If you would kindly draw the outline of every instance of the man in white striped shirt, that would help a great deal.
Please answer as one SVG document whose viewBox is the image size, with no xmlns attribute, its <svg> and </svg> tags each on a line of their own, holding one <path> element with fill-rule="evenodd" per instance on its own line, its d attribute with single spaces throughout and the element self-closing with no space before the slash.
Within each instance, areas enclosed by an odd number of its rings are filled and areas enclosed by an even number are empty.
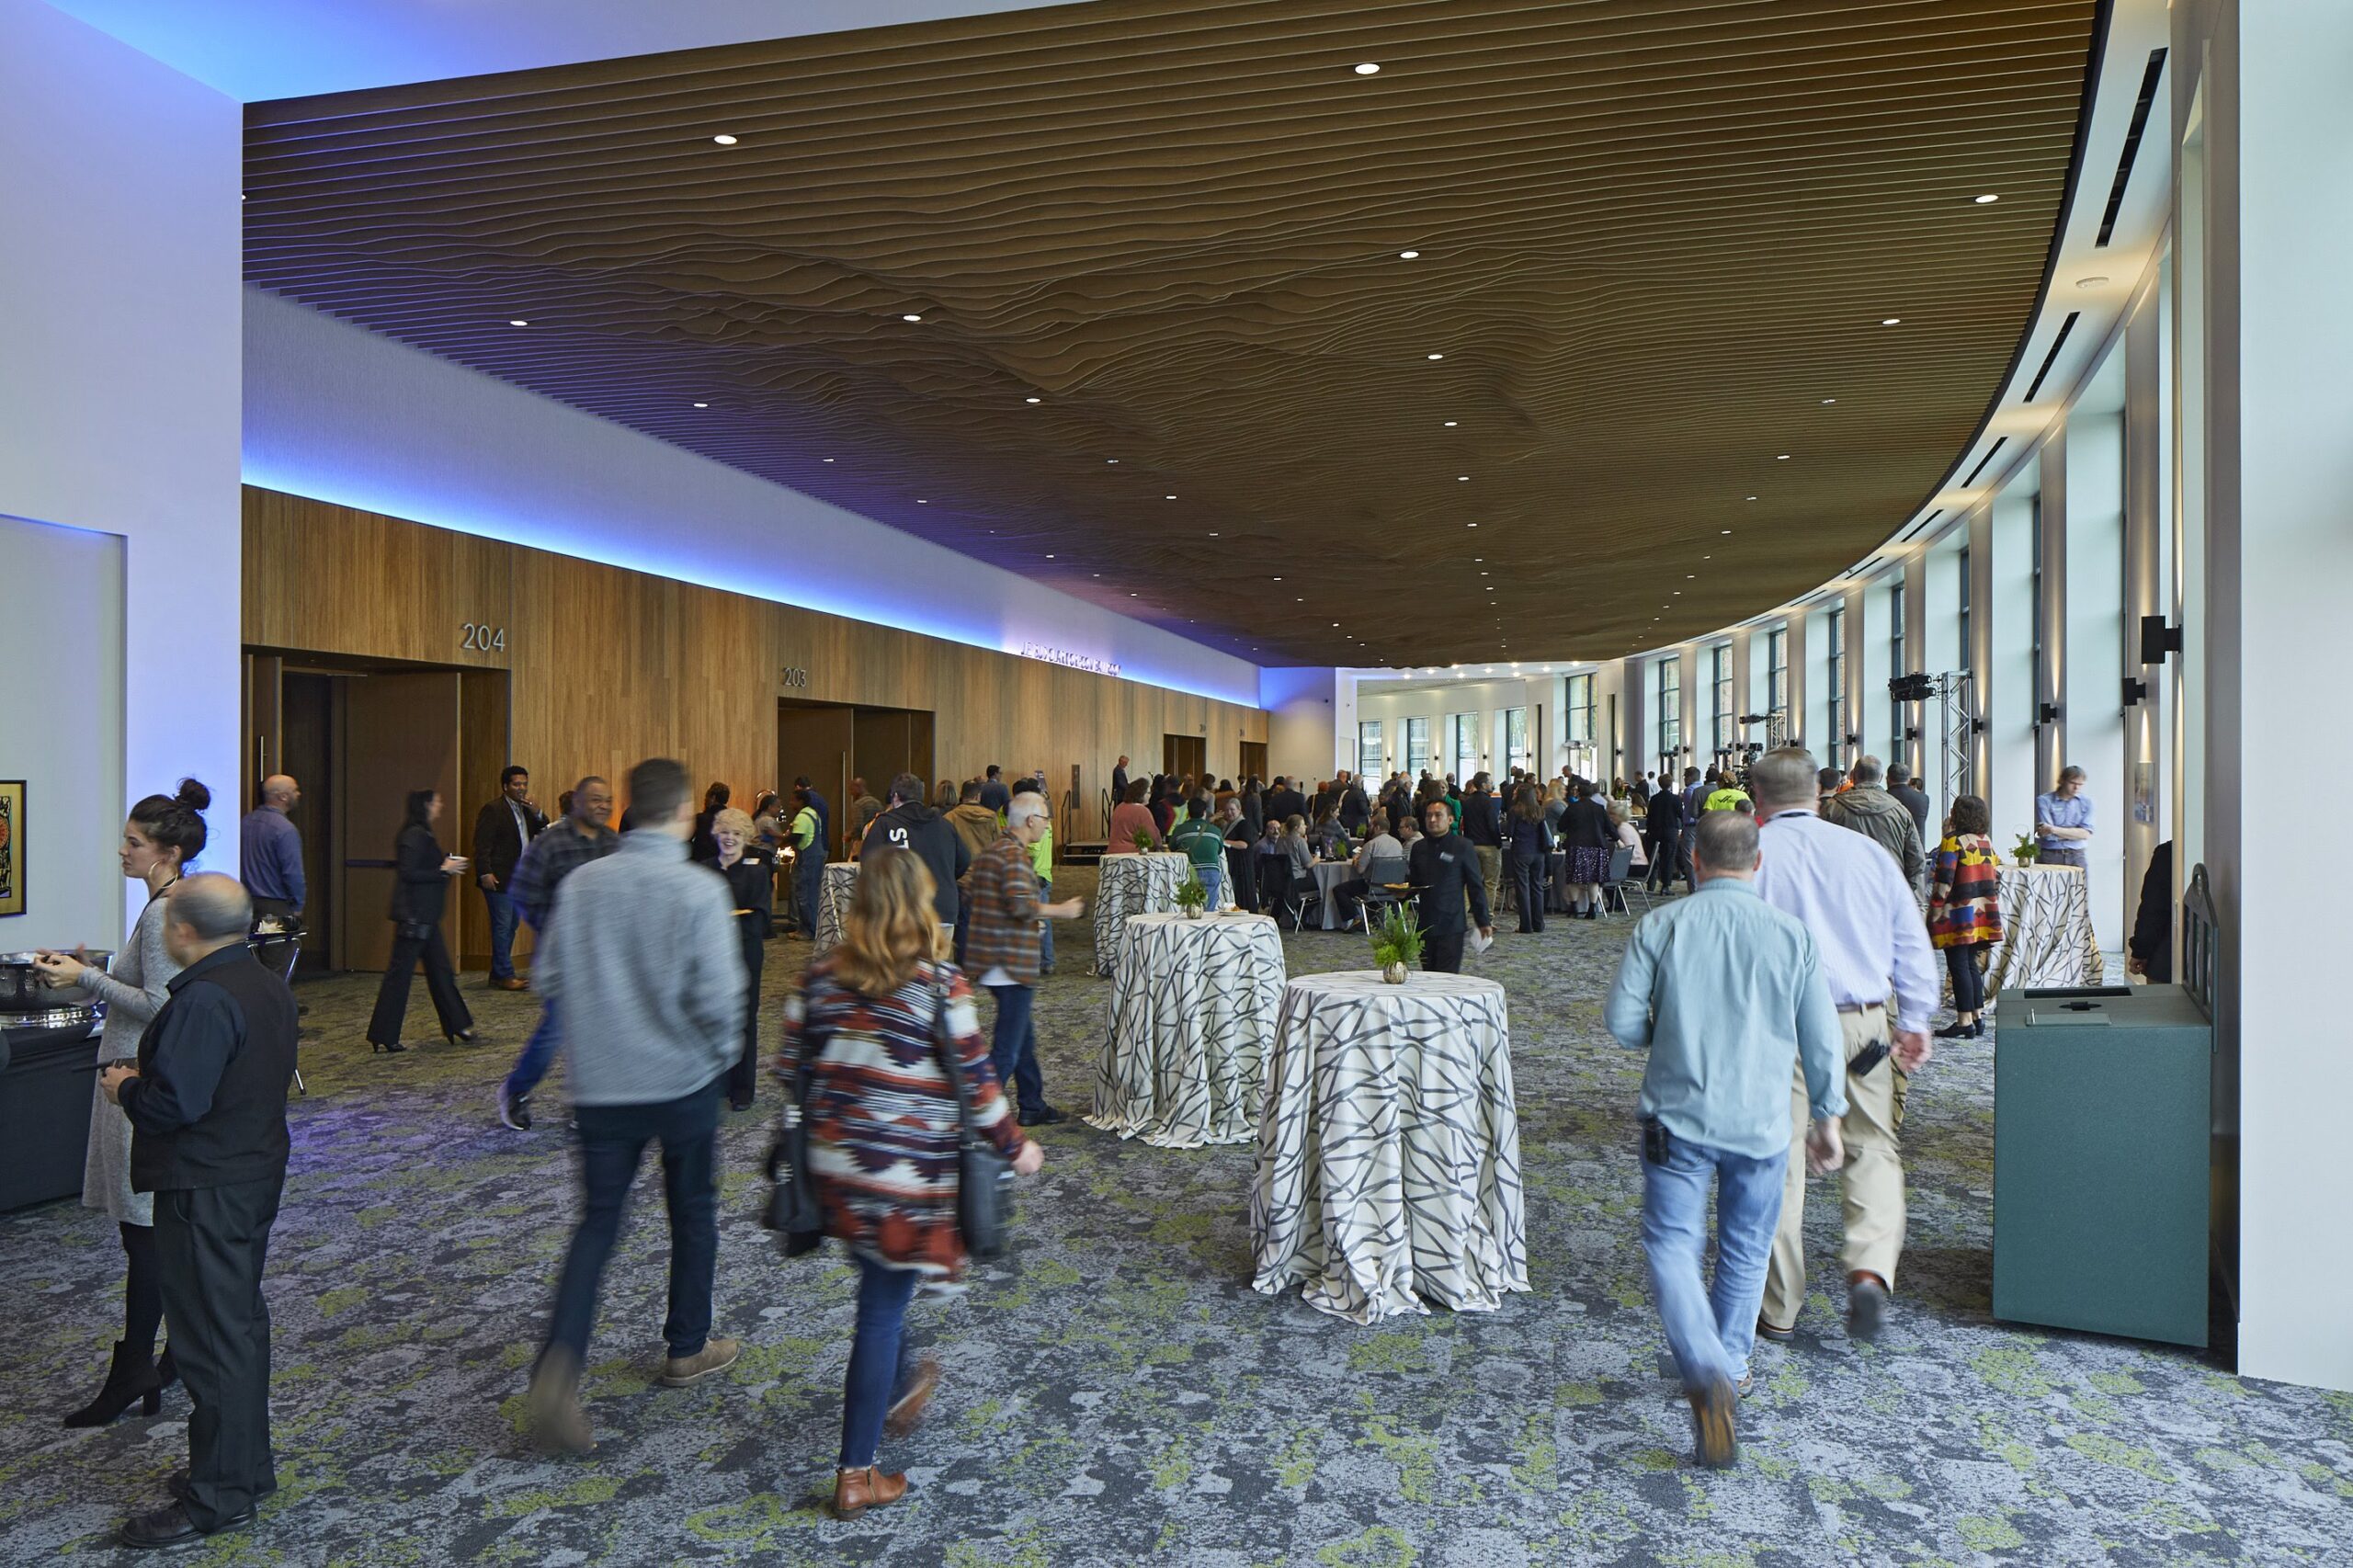
<svg viewBox="0 0 2353 1568">
<path fill-rule="evenodd" d="M 1768 903 L 1802 920 L 1815 938 L 1832 1001 L 1838 1010 L 1847 1063 L 1842 1264 L 1848 1283 L 1849 1333 L 1858 1339 L 1874 1338 L 1883 1323 L 1904 1237 L 1906 1216 L 1900 1131 L 1906 1075 L 1926 1063 L 1932 1047 L 1928 1029 L 1938 997 L 1936 968 L 1918 905 L 1894 859 L 1873 840 L 1818 817 L 1815 760 L 1802 748 L 1785 747 L 1762 756 L 1751 768 L 1750 786 L 1759 824 L 1762 861 L 1755 889 Z M 1802 1236 L 1806 1173 L 1801 1150 L 1790 1160 L 1758 1330 L 1769 1339 L 1788 1340 L 1804 1300 L 1806 1277 Z M 1793 1123 L 1802 1142 L 1809 1113 L 1802 1079 L 1793 1088 Z"/>
</svg>

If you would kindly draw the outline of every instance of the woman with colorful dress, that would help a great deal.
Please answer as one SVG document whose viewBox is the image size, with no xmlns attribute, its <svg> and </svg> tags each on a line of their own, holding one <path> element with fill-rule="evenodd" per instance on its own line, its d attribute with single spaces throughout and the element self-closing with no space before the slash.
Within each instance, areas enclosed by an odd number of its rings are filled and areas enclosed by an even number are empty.
<svg viewBox="0 0 2353 1568">
<path fill-rule="evenodd" d="M 1934 854 L 1927 918 L 1932 943 L 1944 952 L 1950 979 L 1957 1020 L 1936 1033 L 1939 1039 L 1983 1038 L 1984 974 L 1978 960 L 2004 937 L 1999 902 L 1999 858 L 1989 836 L 1990 818 L 1987 803 L 1980 797 L 1966 794 L 1954 801 L 1947 833 Z"/>
</svg>

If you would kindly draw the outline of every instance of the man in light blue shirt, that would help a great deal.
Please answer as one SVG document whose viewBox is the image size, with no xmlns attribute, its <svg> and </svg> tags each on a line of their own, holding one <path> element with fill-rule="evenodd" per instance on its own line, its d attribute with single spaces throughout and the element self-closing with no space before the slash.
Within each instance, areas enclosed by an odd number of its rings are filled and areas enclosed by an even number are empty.
<svg viewBox="0 0 2353 1568">
<path fill-rule="evenodd" d="M 2092 800 L 2081 792 L 2086 778 L 2086 769 L 2071 765 L 2063 768 L 2053 790 L 2037 797 L 2036 812 L 2039 860 L 2042 863 L 2085 868 L 2087 864 L 2086 846 L 2095 834 L 2095 812 Z"/>
<path fill-rule="evenodd" d="M 1805 1150 L 1818 1169 L 1834 1169 L 1843 1157 L 1839 1119 L 1845 1111 L 1840 1029 L 1813 938 L 1803 925 L 1762 902 L 1753 885 L 1759 860 L 1756 824 L 1746 812 L 1704 814 L 1694 837 L 1695 893 L 1644 916 L 1629 944 L 1604 1010 L 1608 1028 L 1623 1046 L 1650 1051 L 1640 1102 L 1643 1131 L 1643 1240 L 1662 1320 L 1692 1408 L 1700 1462 L 1720 1469 L 1735 1458 L 1733 1411 L 1737 1391 L 1745 1389 L 1786 1171 L 1793 1153 L 1785 1098 L 1793 1065 L 1806 1085 L 1813 1118 Z M 1711 1179 L 1717 1199 L 1717 1264 L 1711 1290 L 1701 1281 L 1706 1211 Z"/>
<path fill-rule="evenodd" d="M 1750 768 L 1763 859 L 1756 886 L 1762 900 L 1802 922 L 1817 943 L 1825 983 L 1844 1037 L 1847 1109 L 1843 1119 L 1844 1269 L 1848 1284 L 1848 1332 L 1859 1340 L 1876 1336 L 1887 1309 L 1907 1223 L 1899 1134 L 1906 1079 L 1928 1059 L 1930 1022 L 1939 996 L 1938 970 L 1918 903 L 1895 860 L 1876 841 L 1819 817 L 1814 758 L 1802 748 L 1786 747 L 1764 755 Z M 1804 1300 L 1805 1267 L 1801 1231 L 1805 1197 L 1804 1169 L 1790 1158 L 1759 1330 L 1770 1338 L 1789 1339 Z M 1791 1091 L 1791 1124 L 1805 1122 L 1808 1086 L 1800 1081 Z"/>
</svg>

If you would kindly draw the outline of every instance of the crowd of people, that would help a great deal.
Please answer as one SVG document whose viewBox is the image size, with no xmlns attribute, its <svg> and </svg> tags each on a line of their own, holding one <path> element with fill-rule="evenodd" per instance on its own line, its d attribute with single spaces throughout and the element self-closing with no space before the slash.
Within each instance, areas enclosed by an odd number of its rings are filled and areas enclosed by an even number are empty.
<svg viewBox="0 0 2353 1568">
<path fill-rule="evenodd" d="M 1573 913 L 1597 916 L 1620 851 L 1659 888 L 1688 888 L 1635 926 L 1604 1008 L 1609 1032 L 1648 1056 L 1641 1095 L 1644 1256 L 1704 1464 L 1731 1464 L 1756 1340 L 1790 1340 L 1808 1286 L 1801 1228 L 1808 1172 L 1842 1179 L 1841 1271 L 1851 1335 L 1872 1339 L 1890 1313 L 1906 1225 L 1900 1131 L 1910 1077 L 1930 1061 L 1941 949 L 1956 1011 L 1944 1039 L 1982 1034 L 1984 958 L 2004 934 L 1985 801 L 1961 796 L 1928 849 L 1927 795 L 1870 756 L 1837 773 L 1787 747 L 1730 772 L 1601 786 L 1574 776 L 1326 781 L 1125 779 L 1108 854 L 1166 846 L 1190 856 L 1206 886 L 1280 904 L 1318 856 L 1349 858 L 1358 874 L 1338 892 L 1357 912 L 1379 890 L 1415 903 L 1427 970 L 1453 971 L 1507 902 L 1525 933 L 1541 932 L 1558 852 Z M 493 986 L 539 990 L 541 1016 L 499 1092 L 500 1119 L 520 1131 L 558 1047 L 565 1049 L 582 1199 L 529 1382 L 531 1431 L 549 1451 L 587 1452 L 596 1439 L 578 1396 L 602 1278 L 647 1146 L 659 1145 L 671 1240 L 662 1383 L 690 1384 L 734 1363 L 739 1345 L 712 1332 L 721 1099 L 746 1108 L 756 1086 L 760 983 L 780 858 L 824 862 L 832 808 L 805 779 L 743 812 L 714 784 L 696 805 L 685 768 L 657 757 L 632 769 L 620 830 L 608 781 L 582 778 L 545 819 L 517 767 L 475 819 L 471 858 L 442 847 L 437 791 L 413 791 L 396 847 L 395 946 L 367 1038 L 397 1051 L 411 970 L 420 964 L 445 1034 L 472 1038 L 439 926 L 449 881 L 472 873 L 490 914 Z M 784 1013 L 785 1120 L 804 1128 L 826 1233 L 848 1245 L 860 1276 L 834 1509 L 848 1518 L 903 1496 L 905 1476 L 879 1468 L 881 1440 L 913 1429 L 939 1381 L 938 1361 L 915 1354 L 905 1321 L 917 1288 L 955 1282 L 966 1264 L 957 1223 L 959 1148 L 980 1138 L 1025 1175 L 1043 1160 L 1024 1129 L 1061 1121 L 1038 1068 L 1032 992 L 1051 965 L 1051 923 L 1084 914 L 1080 900 L 1054 901 L 1051 815 L 1040 776 L 1009 785 L 995 768 L 954 790 L 902 773 L 876 798 L 856 780 L 841 848 L 860 862 L 835 945 L 813 960 Z M 273 776 L 245 824 L 243 880 L 193 872 L 210 793 L 194 780 L 137 803 L 124 826 L 120 869 L 149 893 L 128 944 L 106 970 L 61 952 L 40 955 L 43 976 L 106 1000 L 84 1201 L 114 1219 L 126 1259 L 124 1324 L 98 1393 L 65 1422 L 100 1425 L 185 1381 L 193 1403 L 188 1470 L 171 1478 L 169 1505 L 125 1523 L 126 1543 L 165 1546 L 242 1527 L 277 1483 L 267 1433 L 268 1319 L 258 1284 L 290 1153 L 284 1113 L 298 1031 L 291 991 L 246 945 L 256 919 L 300 914 L 303 900 L 294 779 Z M 2037 835 L 2062 856 L 2096 832 L 2080 768 L 2037 801 Z M 517 926 L 540 937 L 529 983 L 512 967 Z M 790 880 L 802 926 L 813 921 L 799 869 Z M 1715 1270 L 1702 1279 L 1711 1193 Z M 974 998 L 995 1003 L 984 1040 Z"/>
</svg>

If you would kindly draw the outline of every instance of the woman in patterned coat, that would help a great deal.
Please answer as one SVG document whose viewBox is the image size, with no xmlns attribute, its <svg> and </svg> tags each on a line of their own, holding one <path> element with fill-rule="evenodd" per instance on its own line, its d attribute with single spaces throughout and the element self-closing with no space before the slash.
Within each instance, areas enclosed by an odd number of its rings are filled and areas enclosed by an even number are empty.
<svg viewBox="0 0 2353 1568">
<path fill-rule="evenodd" d="M 1982 1038 L 1983 978 L 1978 960 L 1988 947 L 2004 939 L 1998 893 L 1999 858 L 1988 835 L 1990 822 L 1987 803 L 1980 797 L 1966 794 L 1954 801 L 1948 831 L 1932 858 L 1933 884 L 1927 913 L 1931 941 L 1945 953 L 1952 987 L 1957 1021 L 1935 1032 L 1940 1038 Z"/>
<path fill-rule="evenodd" d="M 1040 1168 L 1043 1151 L 1019 1131 L 996 1078 L 966 980 L 955 967 L 938 960 L 933 879 L 919 857 L 881 846 L 865 857 L 837 945 L 811 966 L 801 992 L 788 1005 L 779 1072 L 791 1082 L 805 1060 L 812 1074 L 807 1097 L 809 1163 L 830 1234 L 847 1244 L 859 1271 L 855 1335 L 846 1380 L 842 1446 L 833 1512 L 847 1519 L 904 1496 L 904 1474 L 879 1471 L 876 1455 L 883 1431 L 903 1437 L 914 1429 L 938 1382 L 938 1362 L 910 1356 L 904 1316 L 918 1285 L 949 1286 L 961 1278 L 966 1258 L 957 1226 L 959 1108 L 939 1052 L 952 1050 L 976 1132 L 994 1142 L 1025 1176 Z"/>
</svg>

